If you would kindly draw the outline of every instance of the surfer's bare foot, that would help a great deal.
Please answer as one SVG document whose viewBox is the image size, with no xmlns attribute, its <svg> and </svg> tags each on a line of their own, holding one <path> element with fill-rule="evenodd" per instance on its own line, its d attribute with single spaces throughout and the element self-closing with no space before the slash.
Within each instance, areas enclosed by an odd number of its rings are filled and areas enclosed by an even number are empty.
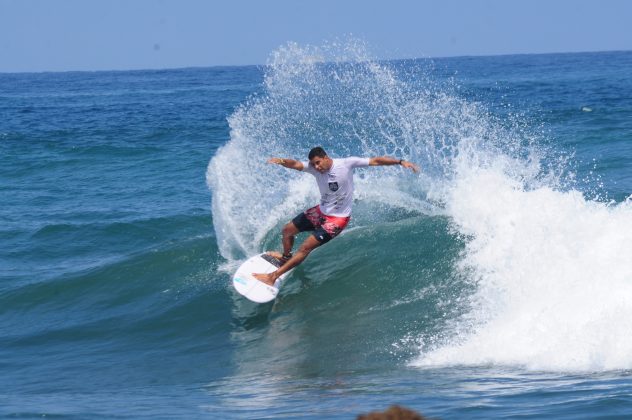
<svg viewBox="0 0 632 420">
<path fill-rule="evenodd" d="M 292 258 L 292 253 L 287 254 L 283 254 L 279 252 L 273 251 L 268 251 L 267 250 L 266 255 L 270 256 L 276 259 L 280 262 L 281 265 L 283 265 Z"/>
<path fill-rule="evenodd" d="M 273 257 L 274 258 L 281 260 L 283 258 L 283 254 L 279 252 L 275 251 L 267 251 L 266 254 Z"/>
<path fill-rule="evenodd" d="M 273 286 L 276 280 L 276 278 L 273 274 L 257 273 L 252 273 L 253 277 L 254 277 L 258 280 L 270 286 Z"/>
</svg>

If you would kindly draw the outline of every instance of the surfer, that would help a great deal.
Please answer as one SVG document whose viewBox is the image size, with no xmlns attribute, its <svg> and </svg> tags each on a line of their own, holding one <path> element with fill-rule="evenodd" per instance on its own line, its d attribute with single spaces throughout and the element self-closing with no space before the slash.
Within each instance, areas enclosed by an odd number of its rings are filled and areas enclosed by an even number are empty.
<svg viewBox="0 0 632 420">
<path fill-rule="evenodd" d="M 369 158 L 351 157 L 336 159 L 330 158 L 322 147 L 316 147 L 310 150 L 307 163 L 291 159 L 273 157 L 269 159 L 267 163 L 280 165 L 287 168 L 312 174 L 316 179 L 321 196 L 320 204 L 313 207 L 301 213 L 283 227 L 282 232 L 283 253 L 271 251 L 267 254 L 280 260 L 281 266 L 275 271 L 269 274 L 261 273 L 253 273 L 254 277 L 269 285 L 273 285 L 276 279 L 284 273 L 301 264 L 311 251 L 329 241 L 342 232 L 350 220 L 353 198 L 353 170 L 358 167 L 396 165 L 400 165 L 415 172 L 419 172 L 419 167 L 411 162 L 386 156 Z M 293 256 L 292 251 L 295 237 L 299 232 L 312 231 L 311 235 L 304 241 Z"/>
</svg>

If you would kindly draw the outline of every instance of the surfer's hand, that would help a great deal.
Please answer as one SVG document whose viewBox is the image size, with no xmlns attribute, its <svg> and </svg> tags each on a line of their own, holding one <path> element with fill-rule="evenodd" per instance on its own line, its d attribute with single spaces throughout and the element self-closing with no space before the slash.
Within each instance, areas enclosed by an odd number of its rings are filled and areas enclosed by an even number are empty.
<svg viewBox="0 0 632 420">
<path fill-rule="evenodd" d="M 283 165 L 285 162 L 285 160 L 281 158 L 272 157 L 266 162 L 272 164 L 276 164 Z"/>
<path fill-rule="evenodd" d="M 408 169 L 411 169 L 414 173 L 418 173 L 420 170 L 420 168 L 415 164 L 414 163 L 402 160 L 401 165 L 402 166 Z"/>
<path fill-rule="evenodd" d="M 304 168 L 303 163 L 299 161 L 293 159 L 272 157 L 267 162 L 271 164 L 277 164 L 282 166 L 286 168 L 293 169 L 298 171 L 302 171 Z"/>
</svg>

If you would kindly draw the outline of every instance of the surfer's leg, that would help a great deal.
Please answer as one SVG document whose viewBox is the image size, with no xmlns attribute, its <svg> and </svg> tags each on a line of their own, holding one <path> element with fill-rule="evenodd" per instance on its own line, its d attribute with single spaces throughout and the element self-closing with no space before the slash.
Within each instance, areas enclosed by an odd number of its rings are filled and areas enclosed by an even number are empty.
<svg viewBox="0 0 632 420">
<path fill-rule="evenodd" d="M 284 227 L 282 231 L 282 235 L 283 255 L 291 255 L 292 250 L 294 243 L 295 237 L 299 232 L 299 230 L 293 221 L 289 221 Z"/>
<path fill-rule="evenodd" d="M 302 263 L 313 250 L 324 243 L 319 240 L 316 236 L 310 235 L 301 245 L 296 253 L 291 258 L 275 271 L 269 274 L 259 273 L 253 273 L 253 276 L 257 279 L 269 285 L 273 285 L 277 278 Z"/>
<path fill-rule="evenodd" d="M 310 235 L 301 245 L 295 254 L 286 262 L 278 269 L 273 273 L 275 278 L 275 279 L 295 267 L 302 263 L 313 250 L 322 244 L 314 235 Z"/>
<path fill-rule="evenodd" d="M 299 230 L 294 223 L 290 221 L 283 227 L 282 232 L 282 239 L 283 253 L 275 251 L 269 251 L 265 253 L 279 260 L 284 264 L 291 256 L 292 249 L 294 244 L 295 237 L 299 232 Z"/>
<path fill-rule="evenodd" d="M 283 263 L 287 262 L 292 255 L 292 251 L 296 235 L 300 232 L 311 231 L 315 229 L 313 222 L 313 218 L 312 213 L 319 207 L 316 206 L 301 213 L 289 222 L 285 224 L 282 230 L 282 240 L 283 254 L 272 251 L 267 254 L 279 259 Z"/>
</svg>

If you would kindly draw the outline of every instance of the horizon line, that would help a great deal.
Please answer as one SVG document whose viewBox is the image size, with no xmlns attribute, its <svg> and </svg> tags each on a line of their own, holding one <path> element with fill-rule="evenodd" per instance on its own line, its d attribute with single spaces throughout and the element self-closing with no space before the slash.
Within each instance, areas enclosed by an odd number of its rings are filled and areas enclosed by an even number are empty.
<svg viewBox="0 0 632 420">
<path fill-rule="evenodd" d="M 156 71 L 168 71 L 198 69 L 227 68 L 244 67 L 265 67 L 269 64 L 216 64 L 214 65 L 153 68 L 106 69 L 84 70 L 50 70 L 28 71 L 4 71 L 0 70 L 0 75 L 21 74 L 69 73 L 87 73 L 110 72 L 133 72 Z M 407 58 L 374 59 L 370 61 L 385 62 L 413 60 L 453 59 L 456 58 L 469 58 L 474 57 L 478 58 L 512 56 L 541 55 L 583 54 L 614 53 L 619 53 L 632 52 L 632 50 L 613 49 L 613 50 L 575 51 L 555 52 L 510 53 L 502 54 L 467 54 L 461 55 L 431 56 Z"/>
</svg>

